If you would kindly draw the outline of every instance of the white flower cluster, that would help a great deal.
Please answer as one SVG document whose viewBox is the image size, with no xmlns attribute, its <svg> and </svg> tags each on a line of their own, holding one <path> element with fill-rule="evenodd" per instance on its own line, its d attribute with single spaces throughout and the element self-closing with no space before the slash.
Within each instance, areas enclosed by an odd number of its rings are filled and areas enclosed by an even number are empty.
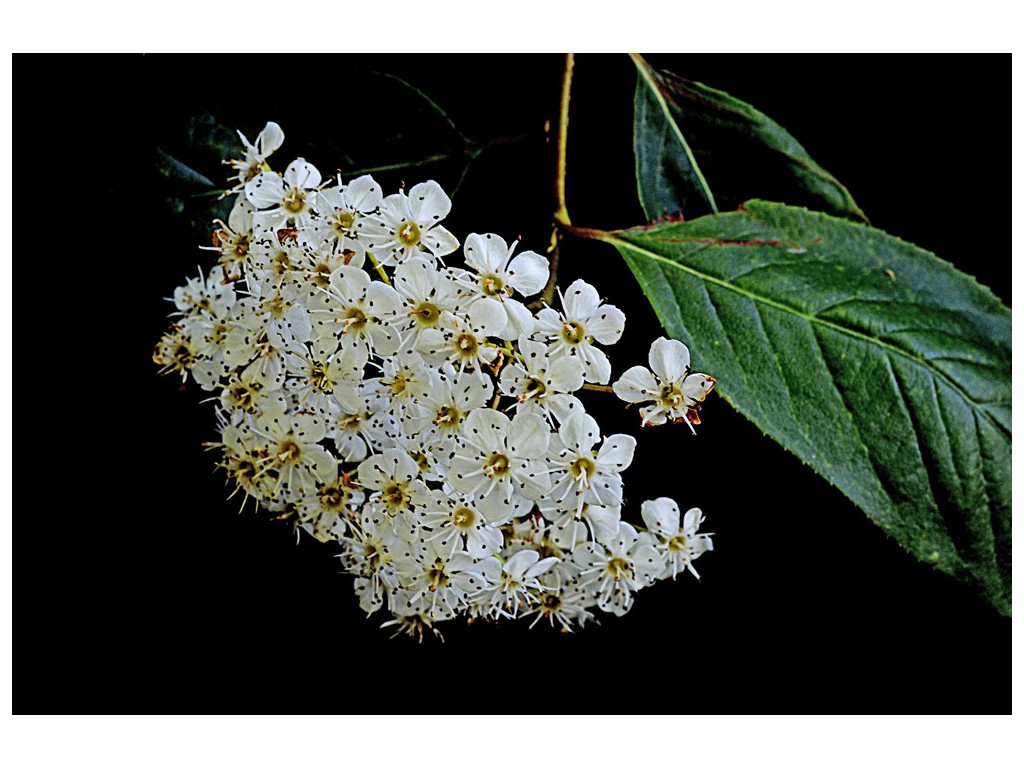
<svg viewBox="0 0 1024 768">
<path fill-rule="evenodd" d="M 237 199 L 227 222 L 216 221 L 217 266 L 174 290 L 174 322 L 155 347 L 154 362 L 216 394 L 220 464 L 244 496 L 324 542 L 335 542 L 365 612 L 387 608 L 400 630 L 415 634 L 455 616 L 545 618 L 567 630 L 593 619 L 592 608 L 621 615 L 630 609 L 636 590 L 689 569 L 712 545 L 697 508 L 685 513 L 668 497 L 642 503 L 640 528 L 621 519 L 623 473 L 632 463 L 636 438 L 622 434 L 604 436 L 575 393 L 587 385 L 607 390 L 612 368 L 603 346 L 615 343 L 623 333 L 625 315 L 581 279 L 559 292 L 560 310 L 545 304 L 535 313 L 522 301 L 541 292 L 549 278 L 548 259 L 530 250 L 518 253 L 496 234 L 468 234 L 462 249 L 464 267 L 442 263 L 461 244 L 443 225 L 451 200 L 433 180 L 387 196 L 370 176 L 332 183 L 304 159 L 295 159 L 282 174 L 271 171 L 266 160 L 284 141 L 281 129 L 272 122 L 235 162 Z M 624 401 L 654 403 L 640 409 L 644 425 L 683 420 L 691 426 L 713 379 L 690 371 L 686 346 L 661 338 L 650 351 L 651 370 L 631 368 L 612 388 Z"/>
</svg>

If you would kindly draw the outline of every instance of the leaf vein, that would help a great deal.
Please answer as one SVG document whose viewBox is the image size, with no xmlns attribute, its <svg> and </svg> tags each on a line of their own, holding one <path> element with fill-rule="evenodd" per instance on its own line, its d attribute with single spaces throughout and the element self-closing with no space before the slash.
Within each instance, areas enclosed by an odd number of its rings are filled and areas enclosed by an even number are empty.
<svg viewBox="0 0 1024 768">
<path fill-rule="evenodd" d="M 974 407 L 973 401 L 960 385 L 941 370 L 928 365 L 928 359 L 911 354 L 887 342 L 836 322 L 814 316 L 796 309 L 788 305 L 750 292 L 725 279 L 719 278 L 700 271 L 654 252 L 612 233 L 610 242 L 635 251 L 642 257 L 655 260 L 696 277 L 701 281 L 715 284 L 740 294 L 755 302 L 759 302 L 804 319 L 809 323 L 832 329 L 907 359 L 931 372 L 934 376 L 939 377 L 958 393 L 963 400 Z M 985 417 L 998 427 L 998 424 L 990 414 L 984 413 Z"/>
<path fill-rule="evenodd" d="M 814 341 L 818 355 L 824 368 L 828 374 L 832 386 L 847 414 L 858 445 L 870 464 L 881 489 L 892 506 L 893 496 L 889 484 L 885 481 L 886 475 L 880 468 L 877 458 L 869 448 L 863 437 L 861 428 L 854 417 L 855 411 L 838 382 L 836 373 L 830 365 L 821 345 L 821 341 L 818 336 L 819 330 L 810 324 L 810 336 Z"/>
</svg>

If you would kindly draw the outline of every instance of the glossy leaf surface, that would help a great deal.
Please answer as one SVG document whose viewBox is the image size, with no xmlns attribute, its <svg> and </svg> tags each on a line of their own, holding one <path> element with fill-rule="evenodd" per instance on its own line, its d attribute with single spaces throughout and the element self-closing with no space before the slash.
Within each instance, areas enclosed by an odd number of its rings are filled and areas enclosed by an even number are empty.
<svg viewBox="0 0 1024 768">
<path fill-rule="evenodd" d="M 1011 612 L 1011 312 L 989 290 L 934 255 L 880 231 L 842 219 L 774 203 L 753 200 L 736 212 L 603 234 L 622 253 L 669 334 L 690 346 L 694 367 L 717 378 L 717 391 L 768 435 L 837 487 L 913 555 L 970 584 L 1004 615 Z"/>
</svg>

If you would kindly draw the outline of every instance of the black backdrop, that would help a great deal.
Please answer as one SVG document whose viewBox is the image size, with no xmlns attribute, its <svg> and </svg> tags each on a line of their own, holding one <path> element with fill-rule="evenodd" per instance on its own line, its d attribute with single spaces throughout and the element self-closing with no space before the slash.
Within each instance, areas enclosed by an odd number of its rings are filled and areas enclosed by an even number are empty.
<svg viewBox="0 0 1024 768">
<path fill-rule="evenodd" d="M 678 429 L 645 430 L 624 481 L 634 516 L 641 500 L 664 495 L 703 509 L 717 548 L 697 562 L 703 579 L 665 582 L 638 594 L 633 611 L 569 635 L 521 623 L 444 625 L 445 641 L 390 639 L 379 615 L 366 619 L 329 549 L 237 504 L 200 443 L 214 437 L 212 410 L 198 387 L 157 375 L 149 356 L 172 307 L 163 298 L 209 259 L 187 221 L 196 204 L 179 184 L 158 172 L 158 147 L 218 181 L 224 173 L 193 139 L 208 114 L 251 137 L 272 118 L 287 135 L 274 167 L 302 155 L 328 173 L 339 164 L 338 148 L 357 157 L 371 138 L 401 131 L 416 143 L 418 114 L 401 103 L 370 109 L 373 69 L 397 74 L 427 92 L 473 140 L 530 134 L 516 143 L 487 150 L 474 161 L 457 193 L 448 227 L 458 235 L 491 231 L 543 252 L 549 232 L 554 156 L 540 129 L 557 118 L 562 56 L 503 56 L 16 56 L 15 209 L 18 348 L 14 410 L 18 426 L 17 561 L 14 669 L 15 712 L 450 712 L 465 708 L 518 712 L 708 712 L 739 713 L 1010 712 L 1011 624 L 940 573 L 911 559 L 842 496 L 713 395 L 706 404 L 698 438 Z M 647 56 L 651 62 L 749 101 L 788 128 L 819 163 L 843 181 L 876 226 L 947 257 L 1010 303 L 1010 56 Z M 569 138 L 568 206 L 575 225 L 614 228 L 641 223 L 630 152 L 634 66 L 623 54 L 578 55 Z M 658 323 L 612 248 L 580 240 L 563 247 L 560 283 L 584 276 L 628 315 L 625 335 L 611 351 L 615 375 L 644 360 Z M 376 175 L 388 191 L 432 176 L 452 189 L 461 167 L 443 164 Z M 613 408 L 599 419 L 607 432 L 638 432 L 633 416 Z M 486 695 L 469 706 L 459 694 L 472 691 Z"/>
</svg>

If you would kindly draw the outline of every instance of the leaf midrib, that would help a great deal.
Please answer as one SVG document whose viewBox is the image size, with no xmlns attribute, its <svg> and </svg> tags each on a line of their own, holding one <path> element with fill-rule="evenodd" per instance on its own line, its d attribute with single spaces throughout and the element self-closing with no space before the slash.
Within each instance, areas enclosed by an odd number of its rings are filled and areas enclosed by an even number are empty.
<svg viewBox="0 0 1024 768">
<path fill-rule="evenodd" d="M 651 69 L 641 58 L 638 62 L 638 57 L 634 59 L 638 72 L 647 85 L 649 92 L 653 95 L 679 143 L 682 147 L 690 164 L 691 168 L 698 179 L 709 204 L 714 213 L 718 214 L 719 210 L 712 193 L 693 155 L 690 147 L 677 123 L 673 118 L 667 103 L 661 90 L 653 79 Z"/>
<path fill-rule="evenodd" d="M 756 303 L 760 303 L 805 320 L 809 324 L 829 328 L 883 349 L 919 365 L 950 386 L 968 403 L 974 412 L 982 414 L 999 432 L 1005 434 L 1004 428 L 987 412 L 963 388 L 959 383 L 947 376 L 944 372 L 929 365 L 926 358 L 919 357 L 879 339 L 831 321 L 801 311 L 777 301 L 745 290 L 732 283 L 705 273 L 642 247 L 613 233 L 604 233 L 608 236 L 610 244 L 623 246 L 653 260 L 664 263 L 698 278 L 706 282 L 714 284 L 743 296 Z"/>
</svg>

